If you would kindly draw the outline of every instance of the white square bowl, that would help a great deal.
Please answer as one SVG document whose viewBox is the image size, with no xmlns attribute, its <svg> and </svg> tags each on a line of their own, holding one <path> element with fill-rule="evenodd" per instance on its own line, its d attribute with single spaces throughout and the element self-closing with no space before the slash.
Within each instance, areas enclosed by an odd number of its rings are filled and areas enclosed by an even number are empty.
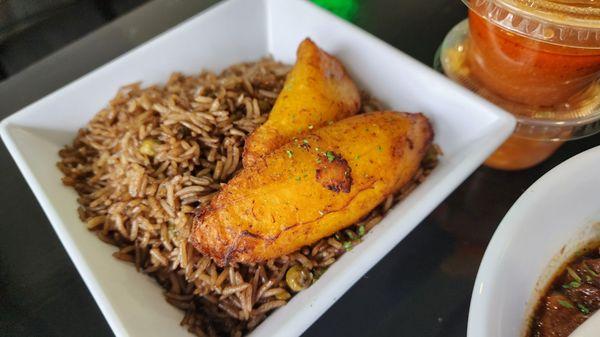
<svg viewBox="0 0 600 337">
<path fill-rule="evenodd" d="M 297 44 L 308 35 L 326 50 L 340 58 L 360 86 L 395 110 L 423 112 L 432 120 L 436 134 L 435 141 L 445 151 L 439 165 L 423 184 L 397 206 L 366 236 L 363 242 L 339 259 L 313 286 L 297 295 L 285 306 L 277 310 L 253 332 L 252 336 L 293 336 L 301 334 L 354 283 L 398 243 L 484 160 L 511 132 L 515 123 L 513 117 L 448 80 L 439 74 L 367 33 L 304 1 L 292 0 L 233 0 L 216 5 L 7 118 L 0 124 L 0 135 L 45 212 L 61 241 L 116 335 L 121 336 L 189 336 L 186 330 L 178 326 L 183 314 L 164 300 L 158 285 L 150 278 L 137 272 L 129 264 L 117 261 L 111 255 L 115 248 L 103 243 L 90 233 L 77 217 L 76 192 L 61 184 L 61 174 L 54 164 L 59 160 L 57 152 L 74 138 L 77 130 L 83 126 L 100 110 L 122 85 L 137 81 L 148 84 L 165 82 L 172 71 L 196 73 L 203 69 L 220 70 L 233 63 L 254 60 L 268 54 L 281 61 L 294 63 Z"/>
</svg>

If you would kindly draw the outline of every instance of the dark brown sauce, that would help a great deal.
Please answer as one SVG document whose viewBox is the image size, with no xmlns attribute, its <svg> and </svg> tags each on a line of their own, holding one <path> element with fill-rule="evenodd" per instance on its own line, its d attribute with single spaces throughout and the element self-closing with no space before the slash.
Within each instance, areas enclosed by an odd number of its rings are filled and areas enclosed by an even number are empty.
<svg viewBox="0 0 600 337">
<path fill-rule="evenodd" d="M 596 243 L 582 250 L 561 267 L 554 277 L 537 304 L 528 330 L 527 337 L 567 337 L 580 325 L 596 311 L 600 308 L 600 244 Z"/>
</svg>

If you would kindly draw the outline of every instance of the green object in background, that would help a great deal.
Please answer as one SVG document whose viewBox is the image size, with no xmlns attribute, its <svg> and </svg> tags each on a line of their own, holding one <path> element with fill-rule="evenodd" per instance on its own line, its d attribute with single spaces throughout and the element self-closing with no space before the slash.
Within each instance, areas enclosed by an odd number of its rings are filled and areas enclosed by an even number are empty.
<svg viewBox="0 0 600 337">
<path fill-rule="evenodd" d="M 352 21 L 355 17 L 357 13 L 358 9 L 358 0 L 310 0 L 315 4 L 330 11 L 340 17 L 349 21 Z"/>
</svg>

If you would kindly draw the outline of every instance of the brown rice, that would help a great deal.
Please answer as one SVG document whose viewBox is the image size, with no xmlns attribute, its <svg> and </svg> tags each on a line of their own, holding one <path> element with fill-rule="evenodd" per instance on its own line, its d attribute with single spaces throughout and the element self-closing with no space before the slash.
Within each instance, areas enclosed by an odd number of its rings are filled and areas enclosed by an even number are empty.
<svg viewBox="0 0 600 337">
<path fill-rule="evenodd" d="M 241 336 L 254 328 L 273 310 L 283 305 L 294 293 L 285 282 L 286 271 L 293 265 L 301 265 L 316 279 L 345 251 L 360 241 L 361 236 L 379 222 L 385 212 L 423 180 L 436 163 L 436 156 L 429 157 L 411 184 L 394 197 L 390 197 L 358 224 L 293 253 L 264 263 L 250 264 L 235 264 L 222 268 L 193 249 L 187 241 L 195 208 L 207 204 L 212 197 L 241 167 L 241 155 L 245 137 L 266 120 L 290 67 L 266 58 L 257 62 L 234 65 L 219 74 L 205 71 L 195 76 L 185 76 L 179 73 L 173 73 L 165 85 L 155 85 L 145 88 L 136 83 L 121 88 L 113 99 L 77 135 L 72 144 L 61 150 L 58 166 L 64 175 L 63 184 L 74 187 L 79 195 L 79 214 L 86 226 L 102 240 L 120 248 L 113 255 L 117 258 L 134 264 L 136 269 L 155 278 L 165 290 L 165 298 L 169 303 L 185 312 L 181 323 L 197 336 Z M 373 100 L 364 94 L 363 111 L 377 110 L 381 107 Z"/>
</svg>

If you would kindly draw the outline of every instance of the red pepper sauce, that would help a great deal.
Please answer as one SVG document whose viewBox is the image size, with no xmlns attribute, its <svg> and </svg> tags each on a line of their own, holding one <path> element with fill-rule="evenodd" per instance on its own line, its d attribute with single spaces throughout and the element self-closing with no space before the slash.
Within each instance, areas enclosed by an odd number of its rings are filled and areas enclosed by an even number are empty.
<svg viewBox="0 0 600 337">
<path fill-rule="evenodd" d="M 468 44 L 466 58 L 471 76 L 487 89 L 506 100 L 530 106 L 547 107 L 565 103 L 591 85 L 595 79 L 600 78 L 600 49 L 591 49 L 561 46 L 539 41 L 510 32 L 485 19 L 471 9 L 469 15 L 470 39 Z M 551 156 L 562 143 L 524 139 L 513 135 L 486 161 L 486 165 L 498 169 L 515 170 L 534 166 Z"/>
</svg>

